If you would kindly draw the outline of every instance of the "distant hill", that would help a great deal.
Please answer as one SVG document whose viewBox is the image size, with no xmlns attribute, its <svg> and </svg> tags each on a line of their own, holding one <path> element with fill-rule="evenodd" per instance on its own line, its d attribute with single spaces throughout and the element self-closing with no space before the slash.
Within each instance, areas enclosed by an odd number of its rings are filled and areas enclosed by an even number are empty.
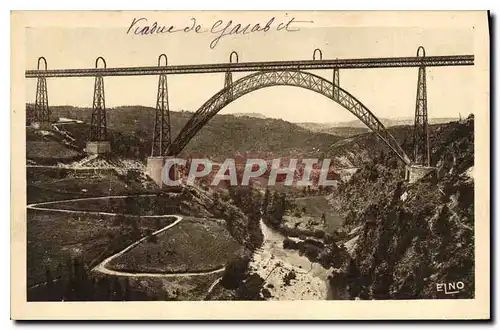
<svg viewBox="0 0 500 330">
<path fill-rule="evenodd" d="M 253 118 L 264 119 L 269 118 L 264 115 L 259 113 L 234 113 L 233 116 L 238 117 L 249 117 Z"/>
<path fill-rule="evenodd" d="M 324 123 L 297 123 L 297 125 L 301 127 L 309 130 L 313 132 L 323 133 L 336 135 L 344 137 L 349 137 L 369 132 L 370 130 L 366 126 L 362 127 L 357 127 L 341 126 L 343 127 L 331 126 L 334 124 Z"/>
<path fill-rule="evenodd" d="M 267 118 L 263 119 L 246 116 L 222 115 L 216 115 L 201 130 L 184 149 L 184 153 L 197 155 L 214 159 L 232 157 L 249 153 L 263 156 L 263 154 L 274 157 L 297 155 L 305 156 L 317 154 L 318 151 L 325 151 L 342 138 L 334 135 L 323 133 L 316 133 L 291 123 L 282 120 Z M 150 155 L 154 123 L 154 108 L 139 106 L 123 106 L 107 110 L 107 124 L 113 151 L 121 156 L 143 160 Z M 83 148 L 87 142 L 92 109 L 67 106 L 52 106 L 51 110 L 54 122 L 61 117 L 66 119 L 79 120 L 84 123 L 63 123 L 58 126 L 75 138 L 75 144 Z M 185 111 L 178 112 L 170 112 L 173 139 L 194 113 Z"/>
<path fill-rule="evenodd" d="M 312 122 L 297 123 L 297 125 L 313 132 L 331 134 L 344 137 L 350 137 L 371 131 L 366 126 L 366 125 L 359 120 L 351 120 L 353 121 L 330 123 L 310 123 Z M 399 118 L 395 119 L 379 118 L 385 127 L 403 126 L 414 125 L 414 118 Z M 428 123 L 432 125 L 448 123 L 458 120 L 458 118 L 430 118 Z"/>
</svg>

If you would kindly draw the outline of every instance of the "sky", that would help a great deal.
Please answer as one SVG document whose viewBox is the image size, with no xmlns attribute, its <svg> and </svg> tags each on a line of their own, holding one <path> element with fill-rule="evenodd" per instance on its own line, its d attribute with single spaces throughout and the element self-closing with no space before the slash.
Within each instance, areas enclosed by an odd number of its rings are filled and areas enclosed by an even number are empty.
<svg viewBox="0 0 500 330">
<path fill-rule="evenodd" d="M 427 55 L 456 55 L 473 54 L 474 46 L 473 34 L 468 30 L 440 28 L 423 30 L 417 27 L 329 27 L 304 24 L 299 31 L 254 33 L 248 35 L 226 36 L 212 49 L 209 45 L 215 36 L 210 34 L 180 33 L 156 35 L 133 35 L 125 33 L 131 22 L 127 21 L 122 27 L 99 28 L 93 27 L 39 27 L 26 29 L 26 69 L 36 69 L 37 58 L 42 55 L 47 59 L 49 68 L 92 68 L 98 55 L 104 57 L 108 67 L 139 66 L 156 66 L 158 56 L 164 52 L 172 65 L 228 62 L 229 54 L 234 50 L 238 52 L 240 62 L 250 61 L 311 60 L 314 48 L 321 48 L 324 59 L 414 56 L 419 45 L 425 46 Z M 380 118 L 414 117 L 418 68 L 393 69 L 350 69 L 340 70 L 340 86 L 352 94 Z M 280 86 L 262 89 L 243 96 L 223 109 L 220 114 L 257 112 L 272 118 L 279 118 L 292 122 L 339 122 L 353 120 L 354 116 L 340 106 L 323 96 L 301 88 Z M 428 109 L 430 118 L 465 116 L 472 112 L 474 75 L 474 67 L 440 67 L 427 69 Z M 170 108 L 174 111 L 195 111 L 216 92 L 223 88 L 224 73 L 215 74 L 169 75 L 168 80 Z M 155 106 L 158 76 L 133 76 L 129 77 L 104 77 L 106 101 L 107 108 L 123 105 Z M 49 105 L 70 105 L 88 107 L 92 105 L 94 77 L 79 78 L 47 78 Z M 34 103 L 37 79 L 29 79 L 25 85 L 27 98 L 26 102 Z M 314 73 L 331 80 L 334 70 L 314 70 Z M 234 81 L 249 73 L 233 73 Z"/>
</svg>

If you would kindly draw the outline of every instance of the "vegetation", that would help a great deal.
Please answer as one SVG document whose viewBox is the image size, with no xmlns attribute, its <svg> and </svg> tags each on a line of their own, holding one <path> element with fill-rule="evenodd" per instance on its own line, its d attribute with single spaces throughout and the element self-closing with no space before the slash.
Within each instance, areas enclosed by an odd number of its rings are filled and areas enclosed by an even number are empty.
<svg viewBox="0 0 500 330">
<path fill-rule="evenodd" d="M 221 285 L 228 289 L 237 289 L 240 284 L 245 280 L 248 270 L 250 260 L 250 256 L 248 255 L 240 255 L 227 262 L 223 276 L 222 275 Z"/>
<path fill-rule="evenodd" d="M 47 267 L 45 271 L 45 282 L 32 289 L 28 290 L 28 301 L 129 301 L 154 300 L 154 298 L 147 295 L 141 291 L 136 290 L 132 287 L 128 278 L 110 277 L 96 277 L 90 274 L 89 270 L 81 258 L 69 258 L 59 264 L 54 271 Z"/>
<path fill-rule="evenodd" d="M 235 292 L 234 300 L 265 300 L 263 296 L 266 289 L 263 286 L 265 281 L 257 273 L 250 274 L 249 270 L 250 254 L 243 254 L 235 258 L 227 263 L 221 282 L 222 286 L 227 289 L 234 290 Z"/>
<path fill-rule="evenodd" d="M 231 115 L 216 115 L 193 139 L 185 149 L 185 153 L 203 155 L 215 159 L 219 159 L 247 153 L 271 153 L 277 155 L 289 155 L 294 153 L 309 154 L 315 154 L 317 149 L 324 150 L 341 138 L 334 135 L 323 133 L 315 133 L 291 123 L 281 120 L 252 118 L 243 116 L 239 117 Z M 154 125 L 154 108 L 138 106 L 125 106 L 108 109 L 108 130 L 113 149 L 118 155 L 140 159 L 144 159 L 149 156 L 152 137 L 151 129 Z M 88 123 L 90 123 L 91 109 L 66 106 L 55 106 L 51 108 L 54 119 L 61 117 L 82 120 L 86 124 L 67 124 L 63 127 L 79 141 L 86 142 L 89 131 Z M 172 136 L 176 136 L 192 116 L 191 112 L 179 112 L 171 111 L 170 116 L 172 131 Z"/>
<path fill-rule="evenodd" d="M 240 247 L 229 234 L 225 228 L 213 220 L 207 219 L 198 219 L 186 217 L 182 221 L 170 230 L 158 234 L 156 238 L 144 241 L 128 252 L 116 258 L 108 264 L 109 268 L 117 271 L 157 273 L 180 273 L 203 272 L 219 269 L 224 266 L 226 262 L 239 252 Z"/>
<path fill-rule="evenodd" d="M 283 221 L 283 217 L 287 209 L 290 208 L 290 204 L 292 203 L 292 199 L 287 199 L 286 193 L 275 191 L 271 194 L 267 189 L 265 195 L 266 199 L 264 201 L 267 206 L 266 209 L 263 209 L 263 218 L 266 223 L 270 226 L 274 228 L 278 228 L 282 225 Z"/>
<path fill-rule="evenodd" d="M 418 299 L 441 298 L 474 298 L 474 180 L 468 175 L 473 162 L 473 117 L 463 121 L 439 126 L 432 131 L 431 140 L 433 160 L 440 174 L 437 180 L 430 178 L 421 180 L 413 184 L 402 182 L 404 168 L 397 165 L 389 155 L 381 153 L 375 161 L 365 164 L 348 183 L 339 186 L 338 193 L 333 197 L 338 200 L 346 218 L 345 231 L 360 228 L 352 260 L 344 259 L 345 280 L 348 287 L 348 296 L 352 298 L 359 297 L 363 299 Z M 457 282 L 468 283 L 463 290 L 451 296 L 436 291 L 436 283 Z"/>
<path fill-rule="evenodd" d="M 127 246 L 145 235 L 148 228 L 154 228 L 154 223 L 144 220 L 139 222 L 135 219 L 131 219 L 127 222 L 121 220 L 117 221 L 115 217 L 103 215 L 99 216 L 86 214 L 68 214 L 50 211 L 28 210 L 28 219 L 27 232 L 28 246 L 27 261 L 28 287 L 44 281 L 46 268 L 56 269 L 59 261 L 74 258 L 81 258 L 88 268 L 93 267 L 106 257 L 123 249 Z M 172 221 L 168 218 L 163 221 Z"/>
<path fill-rule="evenodd" d="M 226 265 L 221 285 L 234 291 L 235 299 L 255 300 L 270 294 L 262 288 L 264 280 L 248 270 L 249 255 L 263 244 L 259 219 L 290 236 L 300 237 L 299 241 L 288 239 L 283 243 L 285 248 L 297 249 L 311 260 L 336 269 L 331 281 L 346 288 L 344 296 L 351 299 L 395 299 L 448 298 L 435 290 L 435 284 L 459 281 L 466 283 L 466 288 L 453 298 L 470 298 L 474 297 L 474 181 L 470 174 L 474 161 L 473 138 L 473 117 L 463 121 L 431 126 L 432 163 L 439 168 L 438 180 L 425 179 L 411 185 L 402 181 L 404 168 L 374 133 L 360 134 L 344 140 L 330 134 L 315 133 L 280 120 L 217 115 L 200 131 L 183 152 L 217 159 L 252 153 L 273 158 L 280 155 L 326 157 L 334 158 L 334 165 L 360 168 L 348 183 L 339 183 L 338 188 L 308 188 L 293 192 L 266 191 L 262 194 L 251 187 L 230 187 L 218 190 L 211 199 L 203 189 L 187 188 L 174 196 L 135 197 L 77 202 L 61 202 L 51 206 L 70 210 L 128 213 L 138 217 L 59 213 L 50 211 L 28 210 L 28 300 L 149 300 L 151 291 L 166 287 L 161 280 L 144 280 L 141 292 L 134 292 L 130 282 L 106 277 L 94 278 L 87 272 L 100 261 L 145 236 L 149 239 L 113 262 L 111 267 L 122 270 L 157 272 L 181 272 L 210 270 Z M 132 170 L 123 175 L 113 170 L 96 171 L 28 168 L 28 203 L 85 197 L 128 194 L 159 193 L 156 189 Z M 79 160 L 88 137 L 91 109 L 53 106 L 53 116 L 80 119 L 86 123 L 61 125 L 63 132 L 48 134 L 27 130 L 27 160 L 48 165 Z M 108 110 L 110 140 L 117 156 L 144 160 L 150 152 L 154 114 L 152 107 L 122 107 Z M 177 213 L 205 218 L 181 222 L 176 229 L 157 236 L 151 233 L 171 222 L 171 218 L 144 219 L 138 216 Z M 326 232 L 314 227 L 304 229 L 285 226 L 289 214 L 306 221 L 311 216 L 330 227 Z M 410 126 L 389 128 L 407 153 L 411 153 Z M 171 118 L 174 137 L 191 117 L 192 113 L 172 112 Z M 342 214 L 338 219 L 331 219 L 322 197 L 332 193 Z M 173 293 L 161 298 L 175 299 L 183 294 L 173 287 Z M 349 252 L 339 243 L 352 242 L 357 239 Z M 227 230 L 223 227 L 209 217 L 224 219 Z M 295 274 L 288 274 L 285 281 L 290 284 Z M 186 278 L 190 285 L 202 280 Z M 345 219 L 345 224 L 338 230 L 339 220 Z M 211 284 L 205 280 L 198 291 Z"/>
<path fill-rule="evenodd" d="M 112 197 L 108 198 L 71 201 L 62 201 L 50 204 L 50 208 L 59 209 L 75 210 L 96 212 L 119 213 L 141 216 L 154 216 L 168 214 L 175 214 L 180 213 L 180 204 L 182 200 L 182 196 L 170 196 L 166 194 L 154 194 L 146 196 L 129 196 L 116 198 Z"/>
<path fill-rule="evenodd" d="M 108 170 L 103 169 L 81 170 L 76 171 L 71 169 L 61 168 L 27 168 L 27 202 L 31 203 L 69 199 L 100 196 L 139 194 L 153 194 L 158 192 L 158 188 L 150 181 L 145 182 L 136 177 L 130 177 L 130 175 L 121 175 L 112 169 Z"/>
<path fill-rule="evenodd" d="M 262 216 L 261 209 L 261 196 L 259 191 L 250 186 L 236 186 L 238 187 L 229 186 L 227 190 L 221 189 L 214 193 L 212 211 L 214 215 L 225 219 L 229 231 L 234 238 L 248 249 L 252 251 L 261 246 L 263 242 L 263 236 L 260 227 L 260 220 Z"/>
</svg>

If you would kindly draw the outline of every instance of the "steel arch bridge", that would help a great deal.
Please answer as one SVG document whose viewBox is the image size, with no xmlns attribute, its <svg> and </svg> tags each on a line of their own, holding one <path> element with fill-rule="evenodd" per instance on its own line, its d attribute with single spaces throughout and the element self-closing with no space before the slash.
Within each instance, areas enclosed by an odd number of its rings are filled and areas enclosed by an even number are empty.
<svg viewBox="0 0 500 330">
<path fill-rule="evenodd" d="M 148 157 L 147 173 L 161 186 L 162 168 L 165 158 L 178 155 L 203 126 L 216 114 L 227 105 L 240 97 L 258 89 L 276 86 L 295 86 L 319 93 L 339 104 L 353 114 L 378 136 L 409 168 L 416 165 L 419 175 L 430 168 L 430 150 L 428 126 L 426 67 L 474 66 L 474 55 L 426 56 L 425 49 L 419 46 L 415 57 L 358 58 L 350 59 L 323 59 L 321 49 L 315 49 L 311 60 L 248 62 L 239 63 L 237 54 L 234 50 L 229 57 L 229 62 L 223 63 L 185 65 L 169 65 L 166 54 L 159 55 L 157 67 L 123 67 L 107 68 L 104 58 L 97 58 L 94 68 L 66 69 L 55 69 L 48 70 L 45 58 L 39 57 L 37 70 L 25 70 L 25 78 L 37 78 L 37 85 L 34 112 L 26 121 L 27 125 L 50 127 L 51 123 L 46 78 L 65 77 L 95 77 L 93 112 L 90 139 L 87 144 L 87 153 L 98 154 L 110 152 L 110 142 L 105 132 L 107 126 L 103 76 L 126 76 L 149 75 L 159 76 L 151 157 Z M 339 78 L 340 69 L 368 69 L 371 68 L 418 68 L 418 78 L 415 105 L 415 117 L 413 133 L 413 160 L 411 160 L 391 134 L 371 111 L 355 97 L 340 87 Z M 174 75 L 216 73 L 225 73 L 224 88 L 203 104 L 182 129 L 173 142 L 171 138 L 170 111 L 168 96 L 167 75 Z M 333 79 L 329 81 L 305 70 L 333 69 Z M 233 82 L 232 72 L 252 72 L 252 74 Z M 97 68 L 99 59 L 103 60 L 104 68 Z M 104 133 L 97 136 L 93 132 L 102 129 Z M 41 59 L 44 63 L 44 69 L 39 68 Z M 161 57 L 165 57 L 165 65 L 161 64 Z"/>
<path fill-rule="evenodd" d="M 167 155 L 171 156 L 179 154 L 190 141 L 207 122 L 226 106 L 237 99 L 251 92 L 264 88 L 275 86 L 294 86 L 310 90 L 318 93 L 330 99 L 349 111 L 359 119 L 379 137 L 405 164 L 409 165 L 411 161 L 399 144 L 391 134 L 371 111 L 361 102 L 348 92 L 329 81 L 310 72 L 298 71 L 261 71 L 241 78 L 233 83 L 228 85 L 217 93 L 202 105 L 183 128 L 167 150 Z"/>
</svg>

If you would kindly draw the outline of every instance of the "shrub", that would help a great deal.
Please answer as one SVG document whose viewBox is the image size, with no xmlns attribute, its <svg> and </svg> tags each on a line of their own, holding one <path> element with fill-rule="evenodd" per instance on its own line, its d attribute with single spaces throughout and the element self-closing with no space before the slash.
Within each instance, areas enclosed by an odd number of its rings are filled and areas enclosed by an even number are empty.
<svg viewBox="0 0 500 330">
<path fill-rule="evenodd" d="M 290 271 L 289 273 L 284 276 L 283 281 L 286 286 L 288 286 L 290 285 L 290 281 L 296 279 L 296 275 L 294 271 Z"/>
<path fill-rule="evenodd" d="M 312 245 L 319 248 L 323 248 L 324 246 L 324 244 L 322 242 L 314 240 L 315 239 L 307 239 L 303 242 L 308 245 Z"/>
<path fill-rule="evenodd" d="M 286 238 L 283 242 L 283 248 L 288 249 L 298 249 L 298 244 L 294 241 L 288 238 Z"/>
<path fill-rule="evenodd" d="M 264 279 L 257 274 L 253 274 L 250 276 L 238 286 L 238 298 L 242 300 L 264 300 L 260 295 L 261 290 L 263 290 Z"/>
<path fill-rule="evenodd" d="M 323 238 L 325 238 L 326 233 L 324 232 L 326 231 L 320 230 L 315 230 L 313 236 L 320 239 Z"/>
<path fill-rule="evenodd" d="M 305 255 L 312 261 L 317 261 L 318 259 L 318 257 L 321 251 L 321 249 L 313 245 L 307 244 L 304 245 L 305 251 Z"/>
<path fill-rule="evenodd" d="M 325 245 L 328 245 L 334 243 L 336 241 L 336 237 L 335 233 L 330 234 L 326 233 L 325 234 L 324 238 L 323 236 L 323 241 Z"/>
<path fill-rule="evenodd" d="M 265 288 L 263 289 L 262 290 L 262 294 L 264 297 L 265 298 L 270 298 L 272 296 L 270 291 L 266 288 Z"/>
<path fill-rule="evenodd" d="M 221 282 L 222 286 L 228 289 L 236 289 L 242 282 L 245 278 L 246 272 L 247 272 L 250 259 L 248 256 L 239 256 L 234 259 L 229 261 L 226 265 L 224 273 Z"/>
</svg>

